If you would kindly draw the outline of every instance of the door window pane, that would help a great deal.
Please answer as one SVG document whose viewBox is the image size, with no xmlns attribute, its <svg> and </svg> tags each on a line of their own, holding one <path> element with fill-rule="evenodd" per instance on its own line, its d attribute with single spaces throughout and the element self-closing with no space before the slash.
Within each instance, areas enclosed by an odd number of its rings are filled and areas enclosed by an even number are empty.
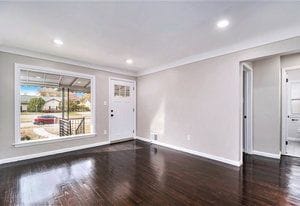
<svg viewBox="0 0 300 206">
<path fill-rule="evenodd" d="M 120 95 L 121 97 L 125 97 L 126 93 L 125 86 L 120 86 Z"/>
<path fill-rule="evenodd" d="M 126 86 L 126 97 L 130 97 L 130 87 L 128 86 Z"/>
<path fill-rule="evenodd" d="M 115 98 L 116 96 L 120 96 L 120 85 L 114 85 L 114 94 Z"/>
<path fill-rule="evenodd" d="M 114 96 L 117 97 L 129 97 L 130 95 L 130 88 L 129 86 L 119 85 L 114 85 Z"/>
</svg>

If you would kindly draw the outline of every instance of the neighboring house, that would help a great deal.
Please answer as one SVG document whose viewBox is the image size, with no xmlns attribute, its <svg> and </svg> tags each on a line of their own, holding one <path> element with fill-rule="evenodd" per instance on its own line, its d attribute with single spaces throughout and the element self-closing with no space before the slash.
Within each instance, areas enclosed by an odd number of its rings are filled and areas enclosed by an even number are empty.
<svg viewBox="0 0 300 206">
<path fill-rule="evenodd" d="M 60 109 L 61 101 L 61 97 L 40 97 L 43 98 L 45 101 L 45 105 L 43 107 L 43 111 L 47 111 L 47 112 L 51 111 L 52 112 L 59 111 Z M 21 95 L 21 109 L 20 107 L 21 112 L 27 112 L 28 110 L 28 106 L 29 102 L 32 98 L 36 98 L 40 96 Z"/>
<path fill-rule="evenodd" d="M 90 109 L 88 110 L 91 110 L 91 102 L 88 100 L 87 100 L 83 103 L 84 105 L 85 106 Z"/>
<path fill-rule="evenodd" d="M 45 105 L 43 107 L 43 111 L 50 111 L 54 112 L 55 111 L 59 111 L 60 109 L 61 101 L 61 97 L 42 97 L 45 101 Z"/>
<path fill-rule="evenodd" d="M 21 95 L 21 109 L 20 107 L 21 112 L 27 112 L 28 108 L 28 106 L 30 99 L 35 97 L 36 96 L 25 95 Z"/>
</svg>

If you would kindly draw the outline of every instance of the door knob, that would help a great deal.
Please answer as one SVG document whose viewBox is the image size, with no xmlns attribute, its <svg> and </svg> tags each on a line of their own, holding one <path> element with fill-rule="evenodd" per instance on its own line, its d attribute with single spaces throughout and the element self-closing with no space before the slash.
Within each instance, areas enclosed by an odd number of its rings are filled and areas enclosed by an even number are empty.
<svg viewBox="0 0 300 206">
<path fill-rule="evenodd" d="M 113 114 L 109 115 L 112 117 L 115 115 Z"/>
</svg>

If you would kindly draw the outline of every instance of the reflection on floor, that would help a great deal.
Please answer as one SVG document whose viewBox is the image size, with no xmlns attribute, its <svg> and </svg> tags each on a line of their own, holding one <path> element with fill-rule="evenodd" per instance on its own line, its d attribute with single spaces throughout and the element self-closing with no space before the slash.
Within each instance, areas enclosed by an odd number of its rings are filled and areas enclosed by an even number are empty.
<svg viewBox="0 0 300 206">
<path fill-rule="evenodd" d="M 239 168 L 154 145 L 138 141 L 131 141 L 127 142 L 78 151 L 60 155 L 4 165 L 0 166 L 0 205 L 129 205 L 256 205 L 273 205 L 300 204 L 300 159 L 284 156 L 281 161 L 272 159 L 246 155 L 244 159 L 245 163 L 243 167 Z"/>
</svg>

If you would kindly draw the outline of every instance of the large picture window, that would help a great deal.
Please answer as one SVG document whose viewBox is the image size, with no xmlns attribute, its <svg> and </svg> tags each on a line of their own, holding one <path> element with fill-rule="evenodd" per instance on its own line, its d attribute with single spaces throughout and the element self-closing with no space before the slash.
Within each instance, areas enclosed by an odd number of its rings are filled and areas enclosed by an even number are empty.
<svg viewBox="0 0 300 206">
<path fill-rule="evenodd" d="M 89 136 L 94 134 L 94 81 L 94 77 L 89 75 L 70 72 L 64 72 L 56 70 L 16 64 L 16 139 L 16 143 L 23 143 L 61 140 L 62 139 Z"/>
</svg>

